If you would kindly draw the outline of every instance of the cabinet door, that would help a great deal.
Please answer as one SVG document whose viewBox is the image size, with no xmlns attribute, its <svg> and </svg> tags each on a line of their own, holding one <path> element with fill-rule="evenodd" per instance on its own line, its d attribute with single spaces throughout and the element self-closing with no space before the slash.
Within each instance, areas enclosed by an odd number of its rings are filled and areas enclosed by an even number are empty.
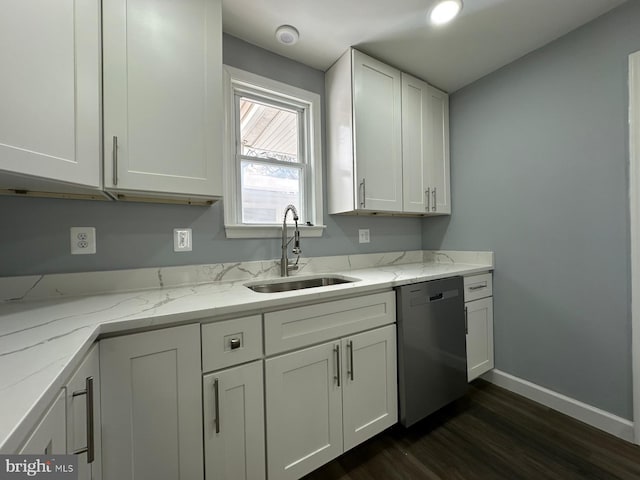
<svg viewBox="0 0 640 480">
<path fill-rule="evenodd" d="M 111 480 L 203 479 L 202 407 L 199 324 L 129 335 L 103 340 L 100 346 L 100 370 L 102 385 L 102 412 L 103 478 Z"/>
<path fill-rule="evenodd" d="M 65 403 L 65 392 L 63 388 L 54 402 L 29 438 L 20 450 L 20 454 L 54 455 L 52 454 L 65 454 L 67 450 L 66 445 Z"/>
<path fill-rule="evenodd" d="M 428 103 L 430 97 L 429 86 L 423 81 L 403 73 L 402 78 L 402 144 L 403 156 L 403 212 L 424 214 L 431 212 L 431 203 L 430 166 L 432 145 L 430 145 L 429 124 L 428 113 L 430 112 Z"/>
<path fill-rule="evenodd" d="M 469 302 L 465 304 L 467 319 L 467 357 L 468 379 L 470 381 L 485 373 L 494 367 L 493 321 L 493 298 L 489 297 Z"/>
<path fill-rule="evenodd" d="M 356 208 L 360 210 L 387 211 L 402 212 L 402 148 L 401 117 L 401 79 L 399 71 L 385 64 L 353 50 L 354 153 L 356 160 L 356 174 L 354 178 L 357 201 Z"/>
<path fill-rule="evenodd" d="M 281 480 L 296 479 L 312 471 L 341 454 L 343 450 L 342 433 L 342 410 L 340 368 L 340 342 L 331 342 L 314 347 L 268 359 L 265 363 L 267 451 L 268 478 Z"/>
<path fill-rule="evenodd" d="M 203 377 L 205 468 L 207 480 L 260 480 L 266 477 L 265 452 L 264 416 L 263 362 L 259 361 L 250 364 L 207 375 Z"/>
<path fill-rule="evenodd" d="M 343 362 L 344 381 L 343 396 L 344 450 L 348 450 L 396 423 L 398 418 L 397 399 L 397 367 L 396 344 L 396 325 L 385 327 L 346 338 L 342 341 L 344 353 Z"/>
<path fill-rule="evenodd" d="M 430 167 L 429 178 L 429 183 L 431 187 L 431 203 L 432 213 L 451 214 L 449 142 L 449 102 L 448 95 L 428 85 L 429 95 L 427 121 L 429 136 L 429 159 L 428 163 Z M 432 210 L 435 204 L 435 212 Z"/>
<path fill-rule="evenodd" d="M 222 36 L 220 0 L 186 0 L 161 2 L 156 0 L 103 0 L 105 187 L 115 190 L 164 193 L 181 195 L 220 196 L 222 188 Z"/>
<path fill-rule="evenodd" d="M 101 454 L 100 401 L 99 344 L 95 344 L 91 349 L 80 366 L 66 386 L 67 452 L 73 453 L 86 448 L 92 452 L 79 453 L 78 464 L 78 480 L 98 480 L 102 478 Z M 87 412 L 93 412 L 91 421 L 87 416 Z"/>
<path fill-rule="evenodd" d="M 3 0 L 0 9 L 0 63 L 4 72 L 0 78 L 0 170 L 96 188 L 100 188 L 100 104 L 101 65 L 100 48 L 100 0 Z"/>
</svg>

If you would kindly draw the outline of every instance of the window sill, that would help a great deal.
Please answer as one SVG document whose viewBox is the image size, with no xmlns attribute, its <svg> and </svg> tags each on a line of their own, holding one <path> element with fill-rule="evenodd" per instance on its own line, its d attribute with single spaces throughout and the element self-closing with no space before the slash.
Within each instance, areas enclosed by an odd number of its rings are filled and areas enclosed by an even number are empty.
<svg viewBox="0 0 640 480">
<path fill-rule="evenodd" d="M 282 227 L 269 225 L 225 225 L 226 237 L 229 238 L 281 238 L 282 234 Z M 300 225 L 299 230 L 302 238 L 321 237 L 326 226 L 325 225 L 313 226 Z M 288 224 L 288 236 L 293 235 L 294 229 L 294 225 Z"/>
</svg>

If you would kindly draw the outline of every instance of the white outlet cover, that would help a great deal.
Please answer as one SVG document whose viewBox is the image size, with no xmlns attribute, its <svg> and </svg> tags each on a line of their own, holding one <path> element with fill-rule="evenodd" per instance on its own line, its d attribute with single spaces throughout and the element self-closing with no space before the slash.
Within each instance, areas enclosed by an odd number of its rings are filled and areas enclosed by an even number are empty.
<svg viewBox="0 0 640 480">
<path fill-rule="evenodd" d="M 359 243 L 370 243 L 370 230 L 368 229 L 359 229 Z"/>
<path fill-rule="evenodd" d="M 174 252 L 181 252 L 192 251 L 192 228 L 177 228 L 173 230 L 174 235 Z"/>
<path fill-rule="evenodd" d="M 95 227 L 70 227 L 70 250 L 72 255 L 89 254 L 96 254 L 96 231 Z"/>
</svg>

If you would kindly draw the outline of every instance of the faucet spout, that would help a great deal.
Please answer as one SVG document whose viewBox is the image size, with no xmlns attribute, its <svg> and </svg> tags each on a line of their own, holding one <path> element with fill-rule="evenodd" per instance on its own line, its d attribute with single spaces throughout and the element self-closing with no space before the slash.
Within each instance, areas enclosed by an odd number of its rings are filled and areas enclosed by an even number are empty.
<svg viewBox="0 0 640 480">
<path fill-rule="evenodd" d="M 287 252 L 287 248 L 292 239 L 294 242 L 294 246 L 291 252 L 299 256 L 301 254 L 300 241 L 300 233 L 298 227 L 298 221 L 299 219 L 297 210 L 295 206 L 290 204 L 285 209 L 282 228 L 282 242 L 281 247 L 282 253 L 280 265 L 281 267 L 281 276 L 286 278 L 289 274 L 289 271 L 297 269 L 297 262 L 293 265 L 289 265 L 289 262 Z M 293 215 L 293 219 L 295 223 L 295 230 L 294 235 L 291 239 L 287 239 L 287 216 L 290 210 Z"/>
</svg>

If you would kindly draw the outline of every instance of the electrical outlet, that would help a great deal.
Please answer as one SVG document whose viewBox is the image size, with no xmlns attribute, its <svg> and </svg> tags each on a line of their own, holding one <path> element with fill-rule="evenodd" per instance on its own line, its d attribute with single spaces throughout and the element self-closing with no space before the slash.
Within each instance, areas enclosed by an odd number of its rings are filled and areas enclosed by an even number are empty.
<svg viewBox="0 0 640 480">
<path fill-rule="evenodd" d="M 95 227 L 71 227 L 70 232 L 70 244 L 71 254 L 75 255 L 82 254 L 96 254 L 96 232 Z"/>
<path fill-rule="evenodd" d="M 370 243 L 370 230 L 368 229 L 359 229 L 359 243 Z"/>
<path fill-rule="evenodd" d="M 174 234 L 174 252 L 179 252 L 192 251 L 192 228 L 177 228 L 173 230 Z"/>
</svg>

